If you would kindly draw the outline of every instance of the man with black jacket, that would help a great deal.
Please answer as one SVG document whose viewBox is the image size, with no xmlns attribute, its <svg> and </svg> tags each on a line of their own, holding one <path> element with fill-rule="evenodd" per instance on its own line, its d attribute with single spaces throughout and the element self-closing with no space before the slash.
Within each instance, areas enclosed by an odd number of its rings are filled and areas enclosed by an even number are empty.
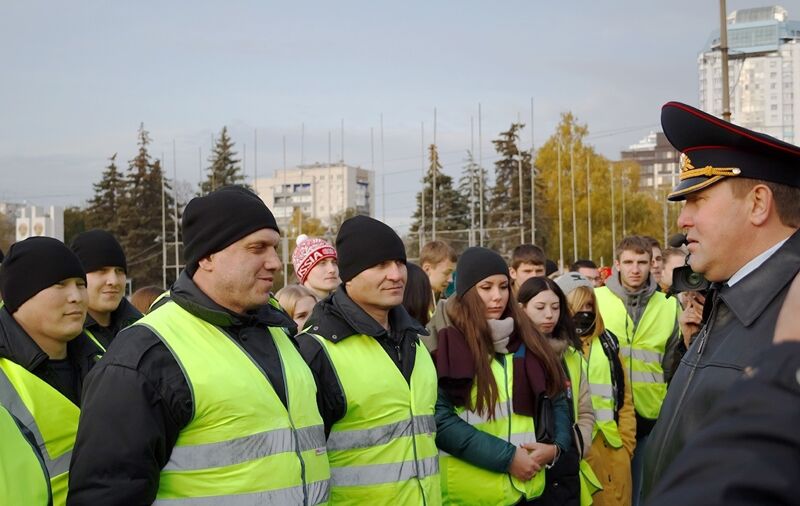
<svg viewBox="0 0 800 506">
<path fill-rule="evenodd" d="M 88 299 L 88 313 L 84 325 L 85 333 L 101 347 L 107 349 L 118 332 L 123 328 L 138 320 L 143 315 L 124 297 L 126 284 L 127 264 L 125 255 L 121 246 L 114 236 L 106 231 L 97 229 L 78 234 L 73 240 L 70 247 L 80 260 L 86 272 Z"/>
<path fill-rule="evenodd" d="M 86 278 L 79 260 L 62 242 L 48 237 L 33 237 L 12 245 L 0 269 L 0 289 L 6 298 L 0 312 L 0 403 L 35 436 L 51 480 L 54 505 L 64 505 L 67 496 L 68 468 L 77 429 L 84 379 L 102 353 L 82 331 L 87 309 Z M 0 496 L 0 503 L 7 504 L 6 500 Z"/>
<path fill-rule="evenodd" d="M 327 500 L 329 475 L 322 420 L 316 407 L 314 378 L 285 331 L 293 322 L 284 312 L 268 305 L 273 278 L 281 265 L 276 250 L 280 237 L 276 220 L 260 198 L 242 187 L 225 187 L 189 202 L 183 216 L 184 252 L 186 267 L 168 293 L 149 314 L 120 333 L 107 356 L 88 378 L 85 393 L 85 410 L 81 418 L 73 461 L 69 505 L 117 505 L 150 504 L 157 500 L 179 499 L 206 504 L 227 504 L 235 495 L 238 504 L 317 504 Z"/>
<path fill-rule="evenodd" d="M 418 338 L 418 334 L 427 332 L 405 311 L 402 302 L 407 275 L 405 249 L 402 241 L 390 227 L 367 216 L 358 216 L 343 222 L 336 240 L 342 283 L 332 295 L 317 304 L 307 324 L 307 333 L 298 336 L 301 353 L 313 371 L 318 385 L 318 401 L 325 425 L 331 473 L 331 504 L 441 504 L 437 449 L 435 445 L 434 409 L 437 392 L 436 372 L 429 354 Z"/>
<path fill-rule="evenodd" d="M 668 198 L 686 201 L 678 219 L 678 225 L 686 230 L 690 266 L 713 283 L 705 302 L 702 326 L 682 321 L 682 332 L 694 337 L 673 378 L 645 455 L 644 498 L 659 483 L 689 439 L 706 425 L 706 416 L 716 405 L 723 394 L 771 343 L 777 317 L 792 278 L 800 271 L 800 169 L 800 148 L 724 121 L 681 103 L 671 102 L 663 106 L 661 119 L 665 134 L 675 148 L 682 152 L 680 182 Z"/>
</svg>

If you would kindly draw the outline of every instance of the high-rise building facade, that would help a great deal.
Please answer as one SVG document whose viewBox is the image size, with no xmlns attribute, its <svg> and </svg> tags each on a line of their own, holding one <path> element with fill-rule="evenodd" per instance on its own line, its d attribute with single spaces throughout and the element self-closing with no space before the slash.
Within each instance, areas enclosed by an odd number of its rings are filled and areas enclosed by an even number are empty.
<svg viewBox="0 0 800 506">
<path fill-rule="evenodd" d="M 258 178 L 254 189 L 272 211 L 278 223 L 282 225 L 289 222 L 295 210 L 299 209 L 307 216 L 318 219 L 324 224 L 329 225 L 333 217 L 351 209 L 359 214 L 374 215 L 374 171 L 339 163 L 327 164 L 302 165 L 289 169 L 277 169 L 272 178 Z"/>
<path fill-rule="evenodd" d="M 636 161 L 640 167 L 639 189 L 657 192 L 670 189 L 676 185 L 679 168 L 679 162 L 680 154 L 669 142 L 663 132 L 651 132 L 636 144 L 621 152 L 621 159 Z"/>
<path fill-rule="evenodd" d="M 775 137 L 794 144 L 800 144 L 800 21 L 789 21 L 787 10 L 779 6 L 735 10 L 727 18 L 731 120 L 740 125 Z M 716 116 L 722 116 L 722 92 L 720 40 L 719 30 L 715 30 L 709 39 L 704 50 L 698 57 L 700 108 Z"/>
</svg>

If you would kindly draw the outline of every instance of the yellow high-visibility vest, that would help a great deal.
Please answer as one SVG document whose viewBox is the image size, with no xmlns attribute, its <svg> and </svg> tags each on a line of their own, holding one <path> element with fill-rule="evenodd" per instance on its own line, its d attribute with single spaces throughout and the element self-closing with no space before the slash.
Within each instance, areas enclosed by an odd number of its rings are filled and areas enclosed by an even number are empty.
<svg viewBox="0 0 800 506">
<path fill-rule="evenodd" d="M 634 324 L 627 311 L 624 302 L 607 287 L 602 287 L 595 290 L 598 306 L 606 328 L 618 337 L 624 366 L 628 372 L 632 388 L 634 408 L 641 417 L 652 420 L 658 418 L 667 390 L 662 363 L 668 340 L 677 329 L 678 303 L 676 299 L 667 299 L 661 291 L 653 293 L 638 324 Z"/>
<path fill-rule="evenodd" d="M 435 506 L 441 504 L 438 452 L 435 442 L 434 408 L 437 396 L 437 376 L 431 357 L 423 345 L 418 342 L 415 347 L 415 362 L 409 383 L 375 338 L 365 335 L 352 335 L 335 343 L 314 334 L 327 355 L 343 390 L 347 405 L 345 415 L 333 425 L 327 442 L 331 473 L 331 505 L 391 504 Z"/>
<path fill-rule="evenodd" d="M 274 340 L 280 358 L 288 405 L 284 406 L 266 375 L 248 353 L 221 329 L 192 315 L 170 300 L 134 324 L 146 326 L 161 339 L 179 363 L 192 392 L 193 414 L 191 421 L 180 432 L 168 462 L 161 472 L 156 504 L 196 504 L 198 500 L 207 503 L 246 505 L 266 504 L 311 505 L 327 503 L 329 491 L 329 468 L 325 452 L 324 426 L 316 405 L 316 386 L 311 371 L 282 329 L 272 328 L 262 338 Z"/>
</svg>

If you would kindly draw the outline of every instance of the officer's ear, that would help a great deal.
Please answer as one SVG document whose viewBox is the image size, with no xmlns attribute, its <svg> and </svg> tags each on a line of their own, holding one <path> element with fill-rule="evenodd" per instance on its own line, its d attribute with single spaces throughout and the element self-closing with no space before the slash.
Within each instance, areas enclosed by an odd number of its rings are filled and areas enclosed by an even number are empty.
<svg viewBox="0 0 800 506">
<path fill-rule="evenodd" d="M 198 265 L 198 270 L 202 270 L 208 272 L 213 272 L 214 268 L 214 260 L 213 262 L 214 253 L 209 255 L 199 260 Z"/>
<path fill-rule="evenodd" d="M 774 196 L 771 189 L 766 184 L 757 184 L 751 189 L 746 198 L 748 202 L 750 222 L 755 226 L 763 226 L 773 214 L 778 220 Z"/>
</svg>

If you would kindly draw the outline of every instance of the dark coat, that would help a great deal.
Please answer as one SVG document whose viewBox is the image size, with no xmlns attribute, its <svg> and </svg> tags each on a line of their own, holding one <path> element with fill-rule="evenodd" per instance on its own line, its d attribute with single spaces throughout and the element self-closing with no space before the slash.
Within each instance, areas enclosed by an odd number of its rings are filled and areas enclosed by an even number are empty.
<svg viewBox="0 0 800 506">
<path fill-rule="evenodd" d="M 756 371 L 753 377 L 736 382 L 707 417 L 708 424 L 691 438 L 662 478 L 651 495 L 648 506 L 701 505 L 798 505 L 797 480 L 800 476 L 800 357 L 800 343 L 792 342 L 769 349 L 755 365 Z"/>
<path fill-rule="evenodd" d="M 391 309 L 389 314 L 390 332 L 385 329 L 354 302 L 350 298 L 341 285 L 334 293 L 316 305 L 306 324 L 308 332 L 319 335 L 329 341 L 336 343 L 350 336 L 362 334 L 373 337 L 383 348 L 409 383 L 415 362 L 418 334 L 427 332 L 424 328 L 408 314 L 403 306 L 398 306 Z M 346 414 L 347 406 L 344 393 L 333 366 L 318 340 L 307 333 L 297 335 L 300 352 L 313 373 L 317 384 L 318 405 L 325 425 L 326 436 L 330 431 L 331 427 Z"/>
<path fill-rule="evenodd" d="M 64 376 L 59 374 L 50 361 L 48 356 L 22 328 L 4 306 L 0 310 L 0 358 L 5 358 L 23 367 L 47 383 L 79 407 L 81 403 L 81 392 L 84 380 L 90 370 L 100 358 L 102 352 L 86 335 L 82 333 L 67 344 L 67 359 L 73 371 L 74 384 L 64 385 Z"/>
<path fill-rule="evenodd" d="M 88 313 L 84 326 L 100 343 L 103 347 L 108 348 L 116 335 L 124 328 L 132 324 L 143 316 L 127 299 L 122 298 L 120 303 L 116 310 L 111 313 L 111 319 L 109 327 L 105 327 L 96 322 Z"/>
<path fill-rule="evenodd" d="M 123 330 L 100 362 L 87 378 L 84 396 L 84 403 L 71 465 L 68 505 L 128 505 L 151 504 L 156 498 L 161 470 L 168 461 L 180 431 L 191 421 L 193 414 L 192 394 L 182 370 L 170 351 L 151 330 L 144 326 L 134 325 Z M 286 405 L 286 396 L 279 355 L 274 342 L 265 331 L 268 327 L 286 327 L 295 325 L 285 313 L 266 306 L 254 314 L 238 315 L 230 312 L 215 303 L 199 289 L 184 271 L 171 289 L 171 298 L 192 315 L 219 327 L 246 352 L 265 373 L 281 401 Z"/>
<path fill-rule="evenodd" d="M 716 405 L 720 398 L 742 374 L 745 367 L 752 365 L 760 354 L 770 347 L 776 321 L 791 281 L 800 270 L 800 232 L 795 232 L 770 258 L 732 287 L 724 286 L 719 290 L 715 308 L 711 310 L 708 320 L 684 356 L 670 386 L 658 420 L 646 448 L 643 487 L 644 498 L 668 469 L 689 438 L 703 428 L 707 412 Z"/>
</svg>

